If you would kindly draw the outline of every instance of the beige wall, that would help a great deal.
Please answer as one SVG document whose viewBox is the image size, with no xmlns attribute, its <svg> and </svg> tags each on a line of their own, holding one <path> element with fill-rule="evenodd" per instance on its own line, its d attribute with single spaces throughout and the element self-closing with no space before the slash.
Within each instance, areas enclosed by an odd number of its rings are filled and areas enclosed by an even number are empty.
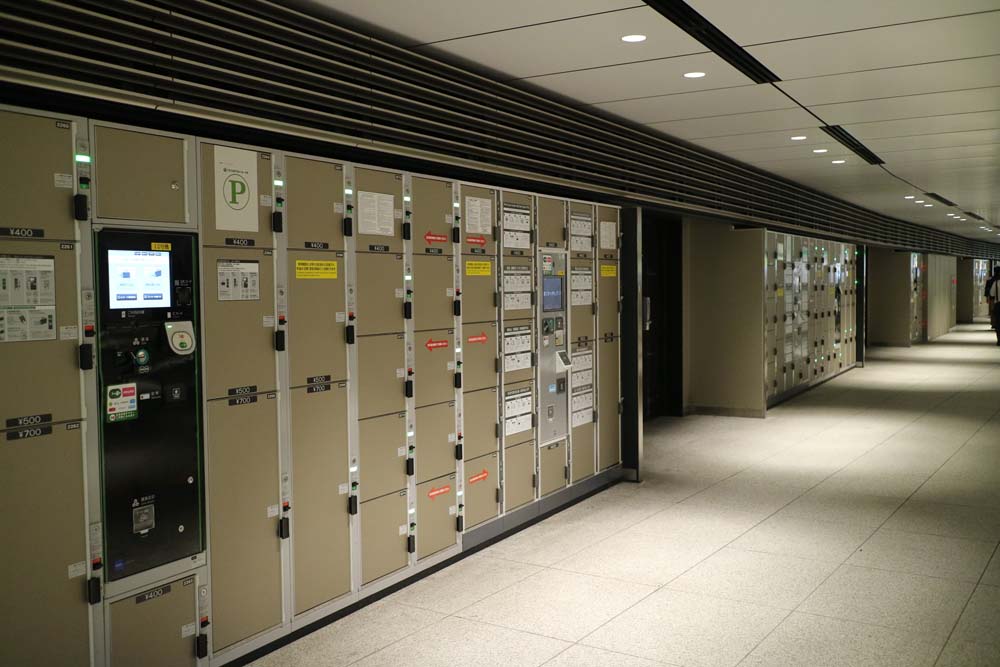
<svg viewBox="0 0 1000 667">
<path fill-rule="evenodd" d="M 869 253 L 867 270 L 868 310 L 867 343 L 873 345 L 910 346 L 910 253 L 894 251 L 886 248 L 872 247 Z"/>
<path fill-rule="evenodd" d="M 932 340 L 945 334 L 957 324 L 957 289 L 956 285 L 957 269 L 956 258 L 952 256 L 932 255 L 928 256 L 927 285 L 927 292 L 928 340 Z"/>
<path fill-rule="evenodd" d="M 685 397 L 687 410 L 762 417 L 765 411 L 764 379 L 763 266 L 765 232 L 761 230 L 732 230 L 731 226 L 692 218 L 685 218 L 685 290 L 686 384 Z"/>
</svg>

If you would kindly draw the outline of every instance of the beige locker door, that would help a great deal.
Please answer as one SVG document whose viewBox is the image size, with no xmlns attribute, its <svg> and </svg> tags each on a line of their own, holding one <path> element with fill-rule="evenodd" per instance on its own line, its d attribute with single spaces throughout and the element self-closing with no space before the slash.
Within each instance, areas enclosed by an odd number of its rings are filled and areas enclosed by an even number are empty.
<svg viewBox="0 0 1000 667">
<path fill-rule="evenodd" d="M 95 129 L 93 148 L 93 170 L 95 182 L 95 216 L 99 218 L 176 223 L 186 223 L 186 200 L 194 194 L 187 192 L 188 182 L 186 175 L 186 139 L 98 125 Z"/>
<path fill-rule="evenodd" d="M 560 441 L 539 448 L 539 461 L 541 480 L 540 495 L 544 496 L 566 486 L 567 447 L 565 441 Z"/>
<path fill-rule="evenodd" d="M 572 202 L 570 206 L 570 252 L 572 258 L 593 258 L 594 240 L 594 229 L 595 209 L 593 205 L 579 202 Z"/>
<path fill-rule="evenodd" d="M 357 251 L 365 251 L 399 253 L 403 248 L 401 231 L 403 214 L 403 182 L 401 174 L 361 168 L 356 168 L 355 173 L 355 191 L 354 230 L 357 237 Z M 392 219 L 388 220 L 390 210 Z"/>
<path fill-rule="evenodd" d="M 213 626 L 212 640 L 215 652 L 279 624 L 282 620 L 282 597 L 280 540 L 278 536 L 280 500 L 277 421 L 277 399 L 266 394 L 211 401 L 207 405 L 208 500 L 211 563 Z"/>
<path fill-rule="evenodd" d="M 520 321 L 505 321 L 503 329 L 504 334 L 500 343 L 501 365 L 503 369 L 503 380 L 505 385 L 514 382 L 529 380 L 534 377 L 534 360 L 529 357 L 535 350 L 534 320 L 522 320 Z M 530 349 L 524 350 L 518 347 L 524 336 L 530 337 L 531 343 Z M 518 348 L 520 351 L 510 352 Z M 530 366 L 523 365 L 530 362 Z"/>
<path fill-rule="evenodd" d="M 463 393 L 464 418 L 463 423 L 463 448 L 466 461 L 497 451 L 498 405 L 498 392 L 497 387 L 471 392 Z"/>
<path fill-rule="evenodd" d="M 574 483 L 591 476 L 595 473 L 595 449 L 594 426 L 591 422 L 572 429 L 572 479 Z"/>
<path fill-rule="evenodd" d="M 76 223 L 73 216 L 74 177 L 75 173 L 73 135 L 70 122 L 51 117 L 36 116 L 0 111 L 0 142 L 4 147 L 5 159 L 0 162 L 0 179 L 7 192 L 17 195 L 5 197 L 4 226 L 42 230 L 46 239 L 74 240 L 76 236 Z M 86 128 L 77 128 L 84 133 Z"/>
<path fill-rule="evenodd" d="M 411 184 L 411 205 L 412 243 L 414 256 L 436 256 L 453 254 L 452 231 L 454 224 L 454 215 L 452 182 L 413 176 Z"/>
<path fill-rule="evenodd" d="M 359 335 L 368 335 L 403 331 L 405 327 L 403 307 L 403 255 L 397 254 L 356 253 L 357 287 L 357 331 Z"/>
<path fill-rule="evenodd" d="M 619 330 L 619 315 L 618 310 L 619 292 L 618 263 L 614 261 L 600 261 L 598 267 L 597 287 L 598 305 L 598 315 L 597 319 L 598 337 L 604 337 L 608 335 L 618 336 Z"/>
<path fill-rule="evenodd" d="M 533 287 L 522 289 L 515 289 L 514 286 L 529 281 L 532 286 L 534 282 L 533 269 L 533 262 L 531 258 L 515 258 L 505 257 L 503 261 L 504 267 L 502 283 L 503 295 L 501 302 L 503 309 L 503 320 L 526 319 L 533 318 L 534 314 L 533 300 L 534 296 Z"/>
<path fill-rule="evenodd" d="M 347 419 L 348 391 L 347 382 L 332 384 L 319 384 L 291 390 L 291 439 L 293 495 L 292 501 L 293 523 L 293 568 L 295 592 L 295 613 L 300 614 L 316 606 L 349 592 L 351 587 L 350 538 L 347 486 L 349 482 L 348 426 Z"/>
<path fill-rule="evenodd" d="M 595 234 L 595 242 L 599 259 L 617 260 L 619 255 L 618 244 L 619 210 L 615 208 L 598 205 L 598 221 Z"/>
<path fill-rule="evenodd" d="M 505 511 L 510 511 L 533 501 L 535 496 L 535 468 L 535 446 L 533 440 L 513 447 L 506 448 L 504 454 L 504 478 L 503 482 L 505 490 Z"/>
<path fill-rule="evenodd" d="M 204 337 L 204 353 L 206 373 L 206 394 L 209 398 L 273 390 L 276 382 L 274 338 L 274 272 L 273 257 L 261 249 L 203 248 L 205 330 Z M 253 279 L 258 280 L 258 289 L 253 289 Z M 241 290 L 236 282 L 249 286 Z"/>
<path fill-rule="evenodd" d="M 499 515 L 499 510 L 499 454 L 495 452 L 465 462 L 464 514 L 465 518 L 465 531 Z"/>
<path fill-rule="evenodd" d="M 466 185 L 461 185 L 461 208 L 462 254 L 496 256 L 496 231 L 497 191 L 490 189 Z"/>
<path fill-rule="evenodd" d="M 359 419 L 398 412 L 405 409 L 405 379 L 407 370 L 405 366 L 405 341 L 403 333 L 375 336 L 369 336 L 357 339 L 358 372 Z"/>
<path fill-rule="evenodd" d="M 604 339 L 598 342 L 598 388 L 599 470 L 604 470 L 620 461 L 619 444 L 619 416 L 618 412 L 619 396 L 619 339 Z"/>
<path fill-rule="evenodd" d="M 590 260 L 582 259 L 571 260 L 570 279 L 570 334 L 573 340 L 593 340 L 595 336 L 595 321 L 593 305 L 596 297 L 597 281 L 594 275 L 594 263 Z M 589 275 L 589 290 L 585 287 Z"/>
<path fill-rule="evenodd" d="M 273 186 L 271 154 L 204 143 L 200 147 L 202 234 L 202 244 L 207 245 L 232 245 L 226 239 L 239 239 L 249 241 L 257 247 L 272 247 L 274 240 L 271 224 Z M 256 216 L 250 216 L 248 221 L 234 223 L 216 220 L 217 205 L 224 211 L 245 211 L 252 208 L 257 211 Z M 232 172 L 237 161 L 236 169 L 248 172 L 229 176 L 218 183 L 216 177 L 216 169 Z M 237 184 L 233 180 L 237 175 L 245 180 L 242 194 L 234 190 Z"/>
<path fill-rule="evenodd" d="M 26 305 L 22 310 L 0 310 L 0 342 L 0 361 L 6 381 L 0 384 L 0 429 L 34 425 L 81 417 L 78 337 L 77 276 L 75 244 L 41 241 L 4 241 L 0 243 L 0 290 L 7 294 L 26 294 L 24 298 L 14 298 L 20 302 L 38 301 L 36 294 L 51 293 L 51 298 L 42 298 L 49 306 L 24 303 L 3 303 L 4 306 Z M 33 328 L 38 340 L 23 340 Z M 65 327 L 72 338 L 60 340 Z"/>
<path fill-rule="evenodd" d="M 324 377 L 328 380 L 344 379 L 347 375 L 346 316 L 344 276 L 345 267 L 343 252 L 289 251 L 287 257 L 288 338 L 289 380 L 291 387 L 309 383 L 311 378 Z"/>
<path fill-rule="evenodd" d="M 0 616 L 5 620 L 0 626 L 0 664 L 75 667 L 89 664 L 88 606 L 86 596 L 87 549 L 86 544 L 86 517 L 84 513 L 83 462 L 80 423 L 36 426 L 0 432 L 0 465 L 4 481 L 0 486 L 0 506 L 6 508 L 4 524 L 4 552 L 12 569 L 0 581 Z"/>
<path fill-rule="evenodd" d="M 362 540 L 362 575 L 364 585 L 406 566 L 408 562 L 407 540 L 408 536 L 408 522 L 406 490 L 377 498 L 361 504 L 360 513 Z"/>
<path fill-rule="evenodd" d="M 538 231 L 538 240 L 537 244 L 539 248 L 565 248 L 568 235 L 566 227 L 567 213 L 567 202 L 563 200 L 544 197 L 538 197 L 537 201 Z"/>
<path fill-rule="evenodd" d="M 417 485 L 417 558 L 422 559 L 455 545 L 457 540 L 456 474 L 452 473 Z"/>
<path fill-rule="evenodd" d="M 463 332 L 462 356 L 463 387 L 465 391 L 472 391 L 489 387 L 497 387 L 497 326 L 495 322 L 464 325 Z"/>
<path fill-rule="evenodd" d="M 421 482 L 454 472 L 456 465 L 455 455 L 457 440 L 455 414 L 455 402 L 451 402 L 416 409 L 415 440 L 416 451 L 415 460 L 416 480 Z"/>
<path fill-rule="evenodd" d="M 463 255 L 460 260 L 463 264 L 462 269 L 462 318 L 464 325 L 476 322 L 495 322 L 497 318 L 496 267 L 496 258 L 470 255 Z"/>
<path fill-rule="evenodd" d="M 367 501 L 405 488 L 407 483 L 406 476 L 407 441 L 406 432 L 406 412 L 401 412 L 359 421 L 359 430 L 360 450 L 359 495 L 362 501 Z"/>
<path fill-rule="evenodd" d="M 344 191 L 343 182 L 343 165 L 300 157 L 288 156 L 285 162 L 285 177 L 286 199 L 284 209 L 289 250 L 303 249 L 344 250 L 343 219 Z"/>
<path fill-rule="evenodd" d="M 414 346 L 415 354 L 415 405 L 420 407 L 453 400 L 455 396 L 454 349 L 454 329 L 440 329 L 421 332 L 415 336 Z"/>
<path fill-rule="evenodd" d="M 145 667 L 176 667 L 197 665 L 195 646 L 198 624 L 197 582 L 194 575 L 156 587 L 110 604 L 111 667 L 132 667 L 139 664 Z"/>
<path fill-rule="evenodd" d="M 416 331 L 454 327 L 454 257 L 440 257 L 432 255 L 413 255 L 413 296 L 414 327 Z"/>
</svg>

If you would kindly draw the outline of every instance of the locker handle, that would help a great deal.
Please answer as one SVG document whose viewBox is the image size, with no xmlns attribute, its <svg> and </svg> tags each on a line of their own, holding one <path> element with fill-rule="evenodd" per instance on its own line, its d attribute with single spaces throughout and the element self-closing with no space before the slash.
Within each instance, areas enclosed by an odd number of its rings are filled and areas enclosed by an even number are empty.
<svg viewBox="0 0 1000 667">
<path fill-rule="evenodd" d="M 277 211 L 272 212 L 272 217 L 271 221 L 272 225 L 272 231 L 275 233 L 279 233 L 283 232 L 283 215 L 281 211 Z"/>
<path fill-rule="evenodd" d="M 461 442 L 455 446 L 455 456 L 456 460 L 463 460 L 463 446 Z"/>
<path fill-rule="evenodd" d="M 205 634 L 200 634 L 196 636 L 196 657 L 200 659 L 206 658 L 208 655 L 208 636 Z"/>
<path fill-rule="evenodd" d="M 355 344 L 355 329 L 354 325 L 346 325 L 345 330 L 346 344 Z"/>
<path fill-rule="evenodd" d="M 501 489 L 498 487 L 496 490 L 496 502 L 498 505 L 501 501 Z"/>
<path fill-rule="evenodd" d="M 407 458 L 405 468 L 407 476 L 413 476 L 415 473 L 415 459 L 411 458 Z"/>
<path fill-rule="evenodd" d="M 462 311 L 462 304 L 460 300 L 456 299 L 453 302 L 453 315 L 460 318 Z"/>
<path fill-rule="evenodd" d="M 101 590 L 101 582 L 99 577 L 93 576 L 87 580 L 87 599 L 89 604 L 94 605 L 100 603 L 102 599 Z"/>
<path fill-rule="evenodd" d="M 353 219 L 349 216 L 345 216 L 343 219 L 343 234 L 345 237 L 349 237 L 353 236 Z"/>
<path fill-rule="evenodd" d="M 405 398 L 412 398 L 414 394 L 413 391 L 413 380 L 405 380 Z"/>
<path fill-rule="evenodd" d="M 462 374 L 463 373 L 459 372 L 454 374 L 454 388 L 458 389 L 462 388 Z"/>
<path fill-rule="evenodd" d="M 89 343 L 84 343 L 79 346 L 79 366 L 80 370 L 93 370 L 93 344 Z"/>
<path fill-rule="evenodd" d="M 412 319 L 412 302 L 406 301 L 403 305 L 403 311 L 404 319 Z"/>
<path fill-rule="evenodd" d="M 278 524 L 278 537 L 281 539 L 288 539 L 290 536 L 290 521 L 289 517 L 280 517 Z"/>
<path fill-rule="evenodd" d="M 532 478 L 532 488 L 537 488 L 537 475 L 533 473 Z"/>
<path fill-rule="evenodd" d="M 407 553 L 411 554 L 415 552 L 415 535 L 409 535 L 407 539 Z"/>
<path fill-rule="evenodd" d="M 402 224 L 402 240 L 411 240 L 411 223 L 407 221 Z"/>
<path fill-rule="evenodd" d="M 460 532 L 460 533 L 464 531 L 464 516 L 458 516 L 456 520 L 456 532 Z"/>
<path fill-rule="evenodd" d="M 281 352 L 285 351 L 286 347 L 286 338 L 284 330 L 278 330 L 274 332 L 274 347 L 276 351 Z"/>
<path fill-rule="evenodd" d="M 88 220 L 88 202 L 87 195 L 83 194 L 76 194 L 73 198 L 74 219 L 82 222 Z"/>
<path fill-rule="evenodd" d="M 358 496 L 354 495 L 350 495 L 348 501 L 348 511 L 350 515 L 356 515 L 358 512 Z"/>
<path fill-rule="evenodd" d="M 452 243 L 460 243 L 460 227 L 455 225 L 452 229 Z"/>
</svg>

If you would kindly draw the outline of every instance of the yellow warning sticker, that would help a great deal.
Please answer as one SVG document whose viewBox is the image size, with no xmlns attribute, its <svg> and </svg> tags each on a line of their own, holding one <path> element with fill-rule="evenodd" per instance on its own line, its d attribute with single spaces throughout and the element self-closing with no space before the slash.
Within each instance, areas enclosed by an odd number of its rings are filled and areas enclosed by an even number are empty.
<svg viewBox="0 0 1000 667">
<path fill-rule="evenodd" d="M 156 251 L 172 251 L 172 244 L 165 242 L 151 242 L 151 250 Z"/>
<path fill-rule="evenodd" d="M 617 277 L 617 264 L 600 264 L 600 275 L 602 278 L 611 277 Z"/>
<path fill-rule="evenodd" d="M 295 267 L 295 273 L 296 279 L 338 279 L 338 261 L 316 260 L 296 260 Z"/>
<path fill-rule="evenodd" d="M 784 295 L 784 289 L 782 288 L 778 288 L 776 292 L 776 296 L 779 297 L 783 297 Z"/>
<path fill-rule="evenodd" d="M 467 260 L 465 263 L 465 274 L 468 276 L 491 276 L 491 261 L 477 261 Z"/>
</svg>

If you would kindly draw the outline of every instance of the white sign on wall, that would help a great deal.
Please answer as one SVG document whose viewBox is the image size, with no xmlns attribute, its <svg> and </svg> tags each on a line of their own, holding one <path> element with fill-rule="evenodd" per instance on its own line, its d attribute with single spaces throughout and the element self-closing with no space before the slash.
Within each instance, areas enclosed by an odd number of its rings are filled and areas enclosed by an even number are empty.
<svg viewBox="0 0 1000 667">
<path fill-rule="evenodd" d="M 218 230 L 249 232 L 259 232 L 259 225 L 257 189 L 257 152 L 223 146 L 214 146 L 215 198 L 215 225 Z"/>
</svg>

